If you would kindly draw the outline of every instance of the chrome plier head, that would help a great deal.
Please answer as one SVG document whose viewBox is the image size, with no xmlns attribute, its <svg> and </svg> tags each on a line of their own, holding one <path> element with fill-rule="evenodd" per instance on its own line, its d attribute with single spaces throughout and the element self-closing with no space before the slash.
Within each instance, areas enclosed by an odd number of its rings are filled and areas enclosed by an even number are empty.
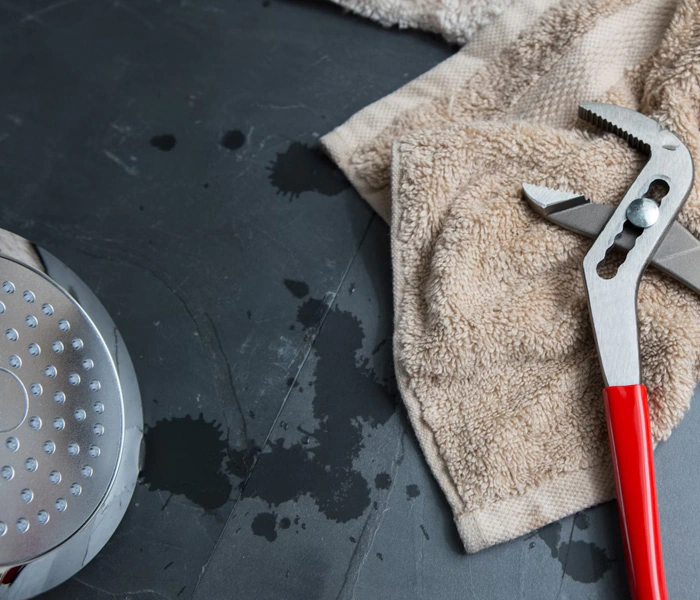
<svg viewBox="0 0 700 600">
<path fill-rule="evenodd" d="M 634 111 L 609 104 L 588 103 L 580 105 L 579 113 L 582 118 L 607 131 L 612 132 L 624 139 L 633 147 L 649 155 L 649 160 L 622 199 L 584 258 L 583 269 L 594 333 L 606 386 L 637 385 L 641 381 L 636 303 L 640 278 L 690 193 L 694 177 L 693 162 L 690 152 L 677 136 L 652 119 Z M 622 234 L 632 237 L 632 244 L 618 268 L 605 270 L 606 259 Z"/>
</svg>

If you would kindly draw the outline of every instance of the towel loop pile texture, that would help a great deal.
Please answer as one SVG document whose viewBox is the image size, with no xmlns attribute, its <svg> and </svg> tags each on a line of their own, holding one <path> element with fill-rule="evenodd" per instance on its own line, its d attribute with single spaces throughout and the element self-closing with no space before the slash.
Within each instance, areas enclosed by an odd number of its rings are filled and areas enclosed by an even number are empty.
<svg viewBox="0 0 700 600">
<path fill-rule="evenodd" d="M 614 493 L 600 390 L 603 386 L 588 317 L 580 267 L 590 241 L 548 223 L 532 213 L 521 198 L 522 181 L 579 191 L 598 203 L 617 203 L 642 166 L 644 158 L 613 136 L 600 134 L 576 122 L 578 102 L 592 100 L 616 103 L 652 116 L 679 136 L 700 162 L 700 5 L 697 0 L 569 0 L 559 5 L 541 2 L 515 5 L 453 58 L 402 89 L 361 112 L 323 139 L 323 144 L 361 194 L 391 225 L 395 315 L 395 364 L 401 393 L 429 465 L 450 502 L 464 546 L 471 552 L 508 540 L 579 510 L 612 498 Z M 641 282 L 638 306 L 643 377 L 648 389 L 654 440 L 665 439 L 685 413 L 700 372 L 700 299 L 681 285 L 650 268 Z M 700 196 L 697 183 L 678 219 L 692 232 L 700 236 Z M 498 32 L 500 43 L 489 44 L 489 28 Z"/>
</svg>

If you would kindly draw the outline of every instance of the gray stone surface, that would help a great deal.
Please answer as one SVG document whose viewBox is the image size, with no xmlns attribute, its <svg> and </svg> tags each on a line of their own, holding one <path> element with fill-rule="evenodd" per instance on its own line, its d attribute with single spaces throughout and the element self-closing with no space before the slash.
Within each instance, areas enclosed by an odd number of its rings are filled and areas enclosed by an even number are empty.
<svg viewBox="0 0 700 600">
<path fill-rule="evenodd" d="M 369 599 L 625 598 L 626 588 L 614 505 L 598 507 L 520 539 L 469 557 L 462 552 L 445 500 L 429 474 L 396 395 L 391 366 L 391 279 L 387 229 L 315 147 L 318 137 L 349 116 L 447 57 L 453 50 L 434 36 L 383 29 L 320 1 L 280 0 L 196 1 L 119 0 L 115 2 L 2 0 L 0 4 L 0 225 L 41 244 L 73 268 L 96 292 L 118 324 L 133 356 L 143 393 L 148 449 L 146 469 L 124 522 L 101 554 L 76 577 L 43 597 L 50 599 Z M 692 599 L 700 562 L 700 524 L 696 519 L 700 417 L 694 409 L 672 439 L 657 451 L 661 508 L 671 597 Z"/>
</svg>

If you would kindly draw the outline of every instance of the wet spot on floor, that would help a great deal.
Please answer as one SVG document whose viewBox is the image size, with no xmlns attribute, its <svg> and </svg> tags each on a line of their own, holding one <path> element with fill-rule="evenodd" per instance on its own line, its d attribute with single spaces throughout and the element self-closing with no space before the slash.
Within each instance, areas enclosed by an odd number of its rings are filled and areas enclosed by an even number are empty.
<svg viewBox="0 0 700 600">
<path fill-rule="evenodd" d="M 269 542 L 273 542 L 277 537 L 277 514 L 265 512 L 256 515 L 251 524 L 251 528 L 254 535 L 265 538 Z"/>
<path fill-rule="evenodd" d="M 150 140 L 150 145 L 162 151 L 168 152 L 172 150 L 176 145 L 176 139 L 174 135 L 170 134 L 164 134 L 153 136 Z"/>
<path fill-rule="evenodd" d="M 229 150 L 234 151 L 240 148 L 244 145 L 246 138 L 244 134 L 239 130 L 229 130 L 223 134 L 220 140 L 220 145 L 225 148 Z"/>
<path fill-rule="evenodd" d="M 608 556 L 606 551 L 593 543 L 582 541 L 572 541 L 559 546 L 559 559 L 565 569 L 565 573 L 575 581 L 582 583 L 591 583 L 599 581 L 614 563 Z"/>
<path fill-rule="evenodd" d="M 298 310 L 297 320 L 305 329 L 321 327 L 319 315 L 329 312 L 322 324 L 323 334 L 316 337 L 313 347 L 315 357 L 312 411 L 316 424 L 314 428 L 304 432 L 307 443 L 300 440 L 291 444 L 283 438 L 271 439 L 260 457 L 260 475 L 250 479 L 243 493 L 245 497 L 260 498 L 272 507 L 307 496 L 314 500 L 320 512 L 332 521 L 345 522 L 361 517 L 371 504 L 371 492 L 367 479 L 353 466 L 364 446 L 364 437 L 368 430 L 385 424 L 394 412 L 396 404 L 394 382 L 383 382 L 359 355 L 363 347 L 364 333 L 360 320 L 350 312 L 334 307 L 329 310 L 323 300 L 308 298 Z"/>
<path fill-rule="evenodd" d="M 420 488 L 415 484 L 411 484 L 406 487 L 406 492 L 408 500 L 412 500 L 420 496 Z"/>
<path fill-rule="evenodd" d="M 221 426 L 215 422 L 206 421 L 201 413 L 196 420 L 189 416 L 160 420 L 152 427 L 147 427 L 145 431 L 145 463 L 143 477 L 150 490 L 159 490 L 183 495 L 195 503 L 206 509 L 216 509 L 225 504 L 231 495 L 232 485 L 224 468 L 224 463 L 228 455 L 226 438 Z"/>
<path fill-rule="evenodd" d="M 289 279 L 285 279 L 284 282 L 285 287 L 297 298 L 301 299 L 308 295 L 310 290 L 308 284 L 302 281 L 293 280 Z"/>
<path fill-rule="evenodd" d="M 563 570 L 563 574 L 580 583 L 593 583 L 600 580 L 613 566 L 614 562 L 608 555 L 607 551 L 593 543 L 581 540 L 561 542 L 562 522 L 555 522 L 540 529 L 537 534 L 545 543 L 549 549 L 553 558 L 559 561 Z M 580 513 L 575 516 L 573 526 L 578 529 L 583 530 L 587 529 L 589 525 L 588 516 Z"/>
<path fill-rule="evenodd" d="M 589 516 L 585 513 L 582 512 L 577 514 L 574 522 L 574 526 L 581 530 L 585 530 L 589 528 L 590 522 Z"/>
<path fill-rule="evenodd" d="M 543 527 L 538 530 L 537 534 L 545 543 L 550 550 L 553 558 L 556 558 L 558 553 L 558 547 L 561 537 L 562 526 L 561 522 L 557 521 Z"/>
<path fill-rule="evenodd" d="M 375 485 L 376 489 L 386 490 L 390 488 L 392 481 L 391 476 L 387 473 L 379 473 L 375 478 Z"/>
<path fill-rule="evenodd" d="M 284 152 L 279 153 L 269 168 L 269 180 L 276 189 L 278 194 L 289 197 L 290 201 L 304 192 L 314 191 L 326 196 L 334 196 L 349 187 L 349 183 L 342 173 L 320 149 L 310 147 L 303 143 L 295 141 L 291 143 Z"/>
<path fill-rule="evenodd" d="M 327 309 L 327 305 L 323 300 L 311 298 L 303 303 L 297 311 L 297 320 L 305 330 L 314 329 L 319 326 Z"/>
</svg>

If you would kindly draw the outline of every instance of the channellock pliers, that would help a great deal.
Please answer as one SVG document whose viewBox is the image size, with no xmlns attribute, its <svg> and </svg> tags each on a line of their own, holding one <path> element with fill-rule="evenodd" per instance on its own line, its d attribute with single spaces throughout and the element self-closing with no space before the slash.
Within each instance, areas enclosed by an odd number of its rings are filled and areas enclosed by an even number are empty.
<svg viewBox="0 0 700 600">
<path fill-rule="evenodd" d="M 674 220 L 691 191 L 694 177 L 693 161 L 689 150 L 675 135 L 652 119 L 634 111 L 609 104 L 586 103 L 579 106 L 579 117 L 605 130 L 617 134 L 638 150 L 650 156 L 648 161 L 617 207 L 593 204 L 581 195 L 523 183 L 523 193 L 532 208 L 549 221 L 596 239 L 583 261 L 583 271 L 594 334 L 606 387 L 603 393 L 630 589 L 633 600 L 668 600 L 662 553 L 646 387 L 641 384 L 638 325 L 636 309 L 638 287 L 642 274 L 649 262 L 700 293 L 700 241 Z M 615 247 L 627 252 L 621 262 L 606 265 L 610 251 Z"/>
</svg>

